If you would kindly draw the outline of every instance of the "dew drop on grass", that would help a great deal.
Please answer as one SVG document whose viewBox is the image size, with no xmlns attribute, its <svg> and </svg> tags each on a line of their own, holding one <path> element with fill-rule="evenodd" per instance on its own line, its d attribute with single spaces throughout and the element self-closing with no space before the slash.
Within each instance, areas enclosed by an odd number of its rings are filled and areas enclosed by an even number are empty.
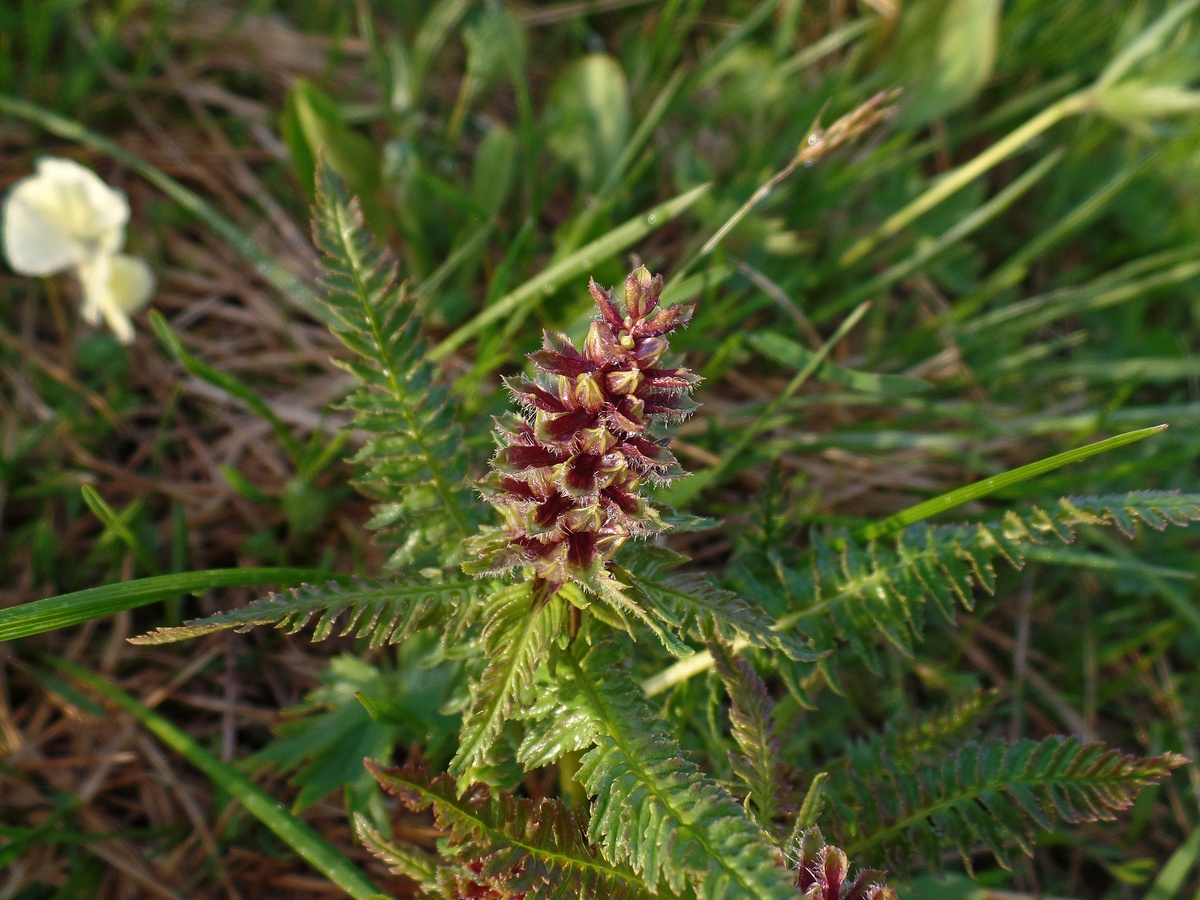
<svg viewBox="0 0 1200 900">
<path fill-rule="evenodd" d="M 657 215 L 652 213 L 647 216 L 647 223 L 651 225 L 655 224 L 657 220 Z"/>
</svg>

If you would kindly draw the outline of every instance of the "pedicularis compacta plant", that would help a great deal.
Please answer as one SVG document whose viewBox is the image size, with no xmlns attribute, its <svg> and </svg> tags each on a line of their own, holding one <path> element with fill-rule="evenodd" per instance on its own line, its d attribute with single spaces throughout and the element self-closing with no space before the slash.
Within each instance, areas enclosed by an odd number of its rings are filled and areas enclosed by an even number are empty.
<svg viewBox="0 0 1200 900">
<path fill-rule="evenodd" d="M 1070 500 L 963 526 L 914 525 L 889 540 L 815 535 L 809 548 L 788 558 L 745 549 L 725 585 L 683 567 L 687 559 L 650 540 L 674 528 L 706 526 L 655 507 L 646 492 L 683 474 L 669 447 L 669 425 L 689 415 L 698 378 L 672 358 L 667 335 L 688 323 L 691 310 L 662 302 L 663 280 L 640 267 L 627 278 L 620 296 L 591 282 L 597 315 L 578 349 L 565 334 L 547 332 L 532 374 L 506 383 L 522 414 L 498 426 L 499 447 L 486 470 L 474 450 L 479 436 L 427 354 L 410 304 L 387 256 L 372 248 L 356 207 L 328 172 L 321 173 L 315 233 L 328 262 L 324 294 L 359 386 L 344 403 L 367 442 L 358 455 L 361 488 L 379 501 L 373 525 L 396 546 L 386 574 L 376 580 L 302 588 L 138 640 L 158 643 L 227 628 L 269 624 L 295 631 L 315 620 L 315 640 L 339 629 L 377 647 L 413 639 L 405 659 L 452 675 L 443 710 L 462 719 L 445 774 L 368 758 L 367 770 L 408 811 L 431 810 L 440 836 L 432 850 L 389 837 L 388 812 L 379 802 L 358 802 L 353 810 L 358 835 L 377 855 L 431 896 L 486 898 L 666 897 L 885 900 L 896 895 L 884 882 L 923 867 L 941 872 L 945 852 L 957 850 L 968 866 L 982 849 L 1007 867 L 1013 847 L 1029 852 L 1036 834 L 1059 824 L 1109 820 L 1184 760 L 1172 753 L 1140 758 L 1064 736 L 1006 742 L 989 737 L 981 724 L 993 700 L 986 694 L 926 717 L 891 722 L 878 734 L 804 763 L 783 757 L 780 737 L 800 732 L 820 713 L 823 688 L 838 685 L 843 671 L 881 668 L 881 651 L 891 647 L 898 665 L 912 658 L 932 609 L 953 625 L 959 609 L 972 610 L 975 588 L 992 589 L 995 558 L 1020 568 L 1033 544 L 1070 539 L 1080 525 L 1185 524 L 1200 517 L 1198 498 L 1157 492 Z M 530 791 L 529 773 L 556 768 L 560 792 Z M 763 673 L 796 698 L 781 723 Z M 389 706 L 364 697 L 375 724 L 389 725 Z M 476 491 L 500 514 L 488 525 Z"/>
</svg>

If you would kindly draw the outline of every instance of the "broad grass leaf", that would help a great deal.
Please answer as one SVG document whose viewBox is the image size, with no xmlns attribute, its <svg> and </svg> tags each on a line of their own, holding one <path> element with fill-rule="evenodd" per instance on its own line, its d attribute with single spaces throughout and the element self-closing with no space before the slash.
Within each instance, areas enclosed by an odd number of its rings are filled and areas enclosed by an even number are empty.
<svg viewBox="0 0 1200 900">
<path fill-rule="evenodd" d="M 481 142 L 475 158 L 471 191 L 471 198 L 485 217 L 490 217 L 499 211 L 510 194 L 515 170 L 516 142 L 510 130 L 500 123 L 490 129 Z"/>
<path fill-rule="evenodd" d="M 573 169 L 585 188 L 595 189 L 616 161 L 628 139 L 631 118 L 628 86 L 625 75 L 617 61 L 607 55 L 592 54 L 571 65 L 560 77 L 552 91 L 545 114 L 549 145 L 556 156 Z"/>
<path fill-rule="evenodd" d="M 907 376 L 866 372 L 844 368 L 826 359 L 815 372 L 813 376 L 856 390 L 875 393 L 910 393 L 928 390 L 931 384 L 921 379 Z M 797 370 L 801 369 L 810 362 L 815 353 L 785 335 L 770 331 L 751 332 L 747 341 L 755 349 L 784 365 Z"/>
<path fill-rule="evenodd" d="M 315 197 L 315 172 L 318 156 L 323 153 L 331 169 L 344 180 L 350 193 L 358 196 L 364 207 L 364 214 L 374 223 L 371 207 L 375 205 L 373 194 L 380 182 L 381 167 L 379 152 L 370 140 L 348 127 L 335 100 L 305 79 L 297 79 L 287 97 L 281 124 L 284 139 L 288 146 L 296 174 L 310 201 Z"/>
<path fill-rule="evenodd" d="M 907 100 L 901 122 L 903 126 L 916 127 L 954 111 L 971 101 L 979 92 L 992 74 L 996 58 L 1000 7 L 1000 0 L 919 0 L 905 7 L 898 35 L 895 62 L 897 80 L 906 88 Z"/>
</svg>

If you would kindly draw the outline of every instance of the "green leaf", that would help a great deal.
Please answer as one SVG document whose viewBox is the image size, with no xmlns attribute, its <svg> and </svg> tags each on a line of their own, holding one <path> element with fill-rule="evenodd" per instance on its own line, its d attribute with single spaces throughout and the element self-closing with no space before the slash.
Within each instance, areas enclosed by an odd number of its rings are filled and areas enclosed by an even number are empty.
<svg viewBox="0 0 1200 900">
<path fill-rule="evenodd" d="M 845 368 L 825 359 L 815 370 L 812 376 L 856 390 L 877 393 L 910 393 L 928 390 L 930 385 L 922 379 L 898 375 L 869 373 Z M 758 331 L 747 334 L 747 342 L 757 350 L 784 365 L 799 370 L 805 368 L 817 354 L 809 350 L 790 338 L 776 332 Z"/>
<path fill-rule="evenodd" d="M 293 166 L 309 199 L 314 199 L 316 191 L 315 176 L 319 157 L 323 156 L 330 168 L 346 181 L 349 190 L 368 203 L 380 182 L 381 169 L 379 152 L 368 139 L 350 129 L 345 123 L 336 101 L 305 79 L 299 78 L 288 93 L 285 103 L 282 124 L 284 138 L 292 155 Z"/>
<path fill-rule="evenodd" d="M 334 634 L 368 639 L 370 647 L 399 643 L 412 633 L 448 619 L 447 608 L 466 602 L 476 588 L 473 581 L 435 582 L 409 578 L 396 584 L 355 580 L 349 584 L 304 585 L 281 594 L 272 594 L 239 608 L 222 612 L 175 627 L 161 627 L 150 633 L 130 639 L 131 643 L 148 645 L 171 643 L 229 629 L 245 631 L 253 627 L 270 625 L 292 635 L 312 624 L 312 642 L 322 641 Z"/>
<path fill-rule="evenodd" d="M 411 78 L 413 95 L 419 100 L 423 92 L 423 83 L 428 68 L 436 56 L 443 51 L 444 46 L 455 26 L 471 6 L 474 0 L 438 0 L 430 6 L 413 41 L 411 57 Z"/>
<path fill-rule="evenodd" d="M 292 584 L 305 581 L 338 579 L 344 577 L 319 569 L 275 568 L 243 568 L 210 570 L 153 577 L 98 587 L 35 601 L 0 611 L 0 641 L 6 641 L 72 625 L 190 593 L 198 594 L 213 589 L 224 587 L 276 584 Z"/>
<path fill-rule="evenodd" d="M 585 189 L 595 189 L 616 163 L 629 137 L 630 117 L 629 91 L 624 73 L 616 60 L 604 54 L 591 54 L 575 62 L 562 73 L 552 89 L 545 113 L 548 143 L 554 154 L 572 168 Z"/>
<path fill-rule="evenodd" d="M 1173 900 L 1183 897 L 1189 873 L 1195 871 L 1200 857 L 1200 827 L 1195 827 L 1187 838 L 1171 855 L 1161 868 L 1145 897 L 1144 900 Z"/>
<path fill-rule="evenodd" d="M 582 757 L 576 779 L 584 784 L 593 803 L 588 833 L 610 862 L 630 865 L 655 890 L 663 880 L 677 894 L 689 885 L 702 900 L 721 900 L 728 897 L 763 898 L 797 898 L 798 892 L 782 867 L 782 857 L 765 832 L 748 818 L 737 801 L 690 762 L 646 703 L 638 686 L 614 655 L 612 646 L 598 646 L 582 662 L 565 653 L 559 665 L 564 702 L 589 714 L 597 744 Z"/>
<path fill-rule="evenodd" d="M 923 760 L 913 769 L 888 766 L 883 776 L 852 768 L 840 773 L 830 791 L 836 805 L 858 824 L 853 833 L 846 832 L 840 842 L 855 859 L 881 862 L 904 874 L 918 861 L 937 867 L 945 850 L 955 848 L 966 858 L 981 842 L 1006 869 L 1010 867 L 1009 847 L 1014 845 L 1029 854 L 1035 834 L 1059 825 L 1114 820 L 1117 812 L 1129 809 L 1141 788 L 1159 783 L 1188 760 L 1174 753 L 1140 759 L 1101 745 L 1057 736 L 1037 741 L 989 742 Z"/>
<path fill-rule="evenodd" d="M 481 142 L 475 158 L 471 192 L 471 197 L 483 216 L 488 219 L 500 211 L 511 190 L 515 169 L 516 141 L 510 130 L 498 123 L 492 126 Z"/>
<path fill-rule="evenodd" d="M 813 662 L 820 658 L 802 640 L 782 632 L 763 609 L 718 586 L 707 576 L 696 573 L 670 574 L 668 569 L 686 561 L 685 557 L 664 548 L 646 547 L 639 550 L 630 569 L 614 567 L 618 575 L 628 583 L 633 592 L 633 602 L 660 621 L 684 650 L 690 650 L 681 638 L 689 635 L 699 640 L 707 640 L 712 632 L 727 642 L 738 641 L 740 647 L 749 646 L 777 651 L 796 661 Z M 667 647 L 678 656 L 677 648 Z"/>
<path fill-rule="evenodd" d="M 384 837 L 363 814 L 355 812 L 352 818 L 355 837 L 378 859 L 382 862 L 394 873 L 403 875 L 418 883 L 421 887 L 428 890 L 436 888 L 437 870 L 433 858 L 419 849 L 398 844 L 394 841 Z"/>
<path fill-rule="evenodd" d="M 840 638 L 848 639 L 863 660 L 874 665 L 875 652 L 865 637 L 879 632 L 906 655 L 921 632 L 921 607 L 930 600 L 945 617 L 952 618 L 956 604 L 971 609 L 976 585 L 990 591 L 994 578 L 991 561 L 1002 558 L 1018 569 L 1024 565 L 1027 549 L 1053 537 L 1065 543 L 1074 539 L 1077 529 L 1082 525 L 1115 526 L 1131 537 L 1137 520 L 1157 529 L 1200 520 L 1200 497 L 1162 492 L 1142 492 L 1102 497 L 1063 498 L 1050 513 L 1036 506 L 1022 516 L 1010 511 L 1000 522 L 912 527 L 897 538 L 894 550 L 875 543 L 864 548 L 849 540 L 839 549 L 820 541 L 815 545 L 812 575 L 784 574 L 787 594 L 804 605 L 802 609 L 780 616 L 778 627 L 796 627 L 811 638 L 817 648 L 833 646 Z"/>
<path fill-rule="evenodd" d="M 159 569 L 153 557 L 144 545 L 134 534 L 129 525 L 141 504 L 140 500 L 134 500 L 119 515 L 91 485 L 82 485 L 81 491 L 84 501 L 96 516 L 104 523 L 106 530 L 114 535 L 128 547 L 144 570 L 158 575 Z"/>
<path fill-rule="evenodd" d="M 853 535 L 829 543 L 817 537 L 807 560 L 807 571 L 784 564 L 776 558 L 770 561 L 771 576 L 762 582 L 742 564 L 731 569 L 729 579 L 742 595 L 774 604 L 785 602 L 794 610 L 780 615 L 772 630 L 797 629 L 817 652 L 847 642 L 852 652 L 871 667 L 879 664 L 874 638 L 881 635 L 902 653 L 911 653 L 914 642 L 921 637 L 928 603 L 949 619 L 959 604 L 971 610 L 976 586 L 988 588 L 993 582 L 992 562 L 1000 557 L 1016 568 L 1024 566 L 1029 548 L 1045 543 L 1050 536 L 1068 543 L 1081 525 L 1113 526 L 1131 535 L 1138 520 L 1156 529 L 1200 520 L 1200 496 L 1162 492 L 1135 492 L 1122 495 L 1062 498 L 1050 514 L 1036 506 L 1022 516 L 1010 511 L 1000 521 L 959 525 L 913 525 L 897 538 L 893 549 L 875 541 L 863 547 Z M 713 666 L 713 657 L 706 650 L 680 661 L 644 681 L 643 688 L 650 697 Z M 732 642 L 735 649 L 747 646 L 742 637 Z"/>
<path fill-rule="evenodd" d="M 732 735 L 741 753 L 728 752 L 732 772 L 744 783 L 757 810 L 756 820 L 768 831 L 772 829 L 773 820 L 780 811 L 780 799 L 786 795 L 787 789 L 783 779 L 779 740 L 775 735 L 774 706 L 765 684 L 745 657 L 734 654 L 731 647 L 714 634 L 706 643 L 714 659 L 714 668 L 730 699 L 729 717 Z"/>
<path fill-rule="evenodd" d="M 388 760 L 396 746 L 420 747 L 425 759 L 434 754 L 444 761 L 458 730 L 457 717 L 439 715 L 438 708 L 447 698 L 453 667 L 420 668 L 440 655 L 433 634 L 428 639 L 406 644 L 397 665 L 376 665 L 348 654 L 335 657 L 319 673 L 320 685 L 306 694 L 302 702 L 283 711 L 283 718 L 273 729 L 273 739 L 246 760 L 246 771 L 262 771 L 266 766 L 277 772 L 291 773 L 290 782 L 299 789 L 291 807 L 298 812 L 336 791 L 349 788 L 355 797 L 367 797 L 372 780 L 363 767 L 363 759 Z M 370 709 L 387 706 L 394 710 L 395 716 L 376 717 Z"/>
<path fill-rule="evenodd" d="M 324 302 L 337 323 L 333 330 L 354 356 L 340 365 L 356 377 L 359 386 L 342 404 L 354 413 L 356 426 L 371 436 L 355 459 L 366 469 L 357 485 L 379 501 L 371 527 L 385 529 L 402 540 L 388 565 L 447 565 L 457 556 L 460 540 L 474 532 L 480 512 L 470 488 L 466 450 L 452 400 L 429 357 L 411 301 L 396 280 L 396 264 L 388 252 L 375 246 L 365 228 L 359 208 L 327 165 L 320 169 L 314 228 L 316 242 L 325 255 Z"/>
<path fill-rule="evenodd" d="M 560 800 L 544 799 L 536 803 L 504 791 L 492 792 L 483 784 L 472 785 L 460 795 L 452 778 L 443 775 L 432 779 L 418 767 L 385 768 L 368 761 L 367 766 L 385 790 L 398 797 L 405 807 L 414 812 L 433 807 L 437 827 L 448 835 L 440 845 L 448 859 L 441 869 L 440 882 L 444 896 L 478 896 L 485 885 L 509 895 L 564 900 L 586 897 L 600 900 L 648 900 L 650 893 L 627 867 L 607 863 L 583 840 L 583 827 L 573 811 Z M 463 891 L 464 881 L 473 887 Z"/>
<path fill-rule="evenodd" d="M 896 42 L 898 57 L 895 65 L 897 81 L 906 85 L 906 108 L 901 121 L 905 126 L 916 127 L 954 111 L 972 100 L 990 78 L 995 64 L 1001 3 L 997 0 L 918 0 L 904 6 Z"/>
<path fill-rule="evenodd" d="M 524 582 L 499 591 L 489 600 L 482 616 L 485 620 L 482 642 L 483 658 L 488 662 L 479 680 L 472 688 L 470 707 L 464 715 L 459 750 L 449 767 L 462 786 L 474 780 L 472 773 L 487 762 L 488 753 L 504 725 L 533 683 L 534 674 L 565 627 L 566 603 L 557 596 L 546 599 L 534 595 L 531 582 Z"/>
</svg>

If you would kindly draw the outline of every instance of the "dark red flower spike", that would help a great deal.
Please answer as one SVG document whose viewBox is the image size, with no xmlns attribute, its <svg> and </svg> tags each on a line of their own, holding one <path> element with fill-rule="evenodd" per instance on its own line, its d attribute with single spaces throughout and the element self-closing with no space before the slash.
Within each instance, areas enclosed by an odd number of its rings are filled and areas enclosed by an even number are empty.
<svg viewBox="0 0 1200 900">
<path fill-rule="evenodd" d="M 502 515 L 504 524 L 470 539 L 465 570 L 474 574 L 497 574 L 519 566 L 530 566 L 546 597 L 569 579 L 586 586 L 630 537 L 646 537 L 666 529 L 658 512 L 638 492 L 644 479 L 663 484 L 684 474 L 663 438 L 648 433 L 653 424 L 680 421 L 696 407 L 687 395 L 700 379 L 687 369 L 661 366 L 669 345 L 664 335 L 690 321 L 691 308 L 658 306 L 664 281 L 642 267 L 627 276 L 624 303 L 592 281 L 588 287 L 598 310 L 580 352 L 563 333 L 545 332 L 542 350 L 530 355 L 539 377 L 511 379 L 504 382 L 527 419 L 512 429 L 498 428 L 505 445 L 494 457 L 489 475 L 479 484 L 483 495 Z"/>
</svg>

